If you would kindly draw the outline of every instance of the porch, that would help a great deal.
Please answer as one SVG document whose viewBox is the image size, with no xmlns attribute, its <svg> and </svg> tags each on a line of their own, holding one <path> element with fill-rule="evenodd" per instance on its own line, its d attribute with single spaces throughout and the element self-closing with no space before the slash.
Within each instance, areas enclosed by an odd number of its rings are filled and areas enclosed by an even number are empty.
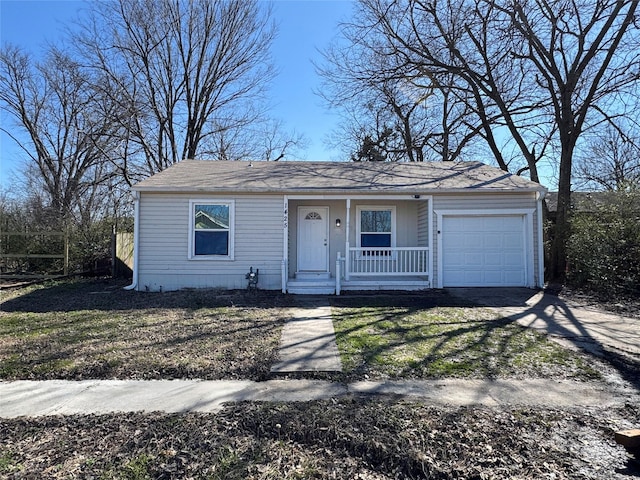
<svg viewBox="0 0 640 480">
<path fill-rule="evenodd" d="M 344 256 L 339 252 L 335 267 L 335 277 L 323 275 L 300 275 L 287 281 L 287 292 L 297 294 L 333 294 L 340 295 L 341 291 L 356 290 L 420 290 L 430 287 L 429 270 L 429 248 L 425 247 L 368 248 L 358 247 L 349 247 L 349 256 Z"/>
<path fill-rule="evenodd" d="M 283 291 L 291 293 L 339 294 L 345 290 L 412 290 L 429 288 L 431 284 L 432 248 L 430 234 L 432 222 L 431 209 L 431 198 L 418 195 L 388 196 L 362 196 L 340 197 L 324 196 L 320 199 L 307 196 L 285 197 L 285 218 L 286 230 L 283 265 Z"/>
</svg>

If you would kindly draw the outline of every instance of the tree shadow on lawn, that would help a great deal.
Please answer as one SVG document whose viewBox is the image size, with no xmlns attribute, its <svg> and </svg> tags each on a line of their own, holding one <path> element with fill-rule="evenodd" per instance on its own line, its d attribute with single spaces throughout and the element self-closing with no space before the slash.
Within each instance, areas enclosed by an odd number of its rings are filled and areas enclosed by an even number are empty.
<svg viewBox="0 0 640 480">
<path fill-rule="evenodd" d="M 190 290 L 162 293 L 145 293 L 124 291 L 116 281 L 78 281 L 41 287 L 2 302 L 0 332 L 7 332 L 0 339 L 0 376 L 4 378 L 50 379 L 121 378 L 151 379 L 166 378 L 238 379 L 243 378 L 266 379 L 277 354 L 281 329 L 284 323 L 286 299 L 268 292 L 220 292 L 212 290 Z"/>
<path fill-rule="evenodd" d="M 269 377 L 269 367 L 276 359 L 280 327 L 285 322 L 281 316 L 267 322 L 249 318 L 241 323 L 230 321 L 228 325 L 221 321 L 212 322 L 209 326 L 196 325 L 191 329 L 182 324 L 174 325 L 168 319 L 164 324 L 125 326 L 126 320 L 119 324 L 112 322 L 108 328 L 97 328 L 90 322 L 87 326 L 77 322 L 68 328 L 54 329 L 50 332 L 0 348 L 0 377 L 19 379 L 139 379 L 160 379 L 195 378 L 207 380 L 226 379 L 246 379 L 261 380 Z M 117 335 L 111 334 L 112 330 L 118 331 Z"/>
<path fill-rule="evenodd" d="M 552 292 L 534 290 L 523 288 L 462 288 L 449 290 L 453 295 L 481 306 L 495 307 L 509 320 L 525 327 L 539 331 L 555 339 L 559 339 L 561 344 L 569 345 L 574 349 L 583 352 L 613 369 L 638 392 L 640 392 L 640 357 L 637 353 L 640 346 L 640 318 L 624 318 L 614 313 L 591 309 L 568 302 Z"/>
<path fill-rule="evenodd" d="M 612 356 L 602 362 L 595 361 L 589 354 L 572 351 L 550 342 L 532 330 L 518 324 L 511 318 L 506 318 L 491 311 L 476 310 L 477 315 L 467 313 L 456 319 L 456 308 L 475 309 L 479 306 L 472 298 L 451 295 L 445 291 L 434 290 L 427 292 L 386 295 L 362 295 L 332 298 L 333 307 L 356 308 L 360 310 L 346 310 L 334 309 L 334 317 L 339 344 L 358 345 L 353 365 L 347 354 L 347 376 L 359 379 L 366 375 L 408 378 L 476 377 L 487 378 L 510 377 L 574 378 L 585 380 L 602 379 L 607 370 L 614 369 L 639 390 L 637 366 L 624 365 Z M 438 314 L 438 307 L 443 307 L 443 311 Z M 382 368 L 376 368 L 376 364 L 382 364 Z M 450 311 L 444 307 L 455 307 Z"/>
<path fill-rule="evenodd" d="M 257 291 L 206 289 L 188 289 L 166 292 L 142 292 L 123 290 L 127 284 L 120 281 L 108 279 L 95 280 L 91 279 L 67 282 L 53 282 L 33 288 L 29 293 L 16 296 L 0 302 L 0 311 L 9 312 L 21 312 L 44 313 L 57 311 L 66 312 L 81 310 L 134 310 L 158 308 L 179 308 L 188 309 L 211 308 L 228 306 L 251 307 L 290 306 L 292 302 L 291 297 L 280 292 L 259 290 Z M 8 291 L 3 297 L 12 295 Z"/>
</svg>

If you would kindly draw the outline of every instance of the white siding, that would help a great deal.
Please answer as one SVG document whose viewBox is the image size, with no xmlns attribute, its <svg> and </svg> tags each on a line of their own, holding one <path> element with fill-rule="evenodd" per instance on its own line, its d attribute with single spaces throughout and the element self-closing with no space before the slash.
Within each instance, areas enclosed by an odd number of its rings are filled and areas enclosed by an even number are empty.
<svg viewBox="0 0 640 480">
<path fill-rule="evenodd" d="M 454 195 L 433 195 L 433 211 L 451 211 L 455 210 L 474 211 L 490 215 L 500 210 L 509 210 L 520 209 L 532 211 L 536 209 L 536 194 L 531 192 L 526 193 L 484 194 L 474 193 Z M 538 280 L 538 237 L 537 218 L 534 211 L 533 220 L 526 230 L 532 234 L 528 253 L 533 260 L 529 263 L 528 268 L 533 271 L 533 278 Z M 433 263 L 434 285 L 438 285 L 440 281 L 437 277 L 439 269 L 438 261 L 440 257 L 437 242 L 434 241 Z M 435 239 L 437 239 L 441 228 L 434 214 L 432 230 Z"/>
<path fill-rule="evenodd" d="M 440 195 L 434 194 L 433 199 L 434 209 L 438 210 L 440 209 L 453 210 L 458 209 L 462 210 L 473 209 L 486 210 L 512 208 L 535 208 L 535 193 L 528 192 L 521 194 L 497 194 L 475 193 L 452 195 Z"/>
<path fill-rule="evenodd" d="M 422 201 L 418 203 L 417 211 L 418 221 L 417 229 L 418 227 L 417 236 L 418 246 L 429 246 L 429 210 L 428 212 L 429 202 L 427 201 Z"/>
<path fill-rule="evenodd" d="M 539 271 L 540 261 L 540 246 L 538 240 L 538 213 L 537 208 L 533 215 L 533 219 L 532 232 L 533 237 L 532 241 L 533 247 L 534 270 L 536 277 L 536 281 L 541 278 L 544 279 L 544 271 L 542 272 Z M 544 241 L 544 232 L 540 232 L 540 238 L 542 238 L 542 245 Z M 538 287 L 542 287 L 545 285 L 537 285 Z M 544 259 L 542 259 L 542 263 L 544 263 Z M 544 248 L 541 249 L 544 251 Z"/>
<path fill-rule="evenodd" d="M 187 287 L 247 288 L 245 276 L 251 266 L 260 269 L 259 288 L 281 290 L 281 264 L 283 256 L 283 195 L 251 195 L 161 194 L 142 192 L 140 200 L 138 289 L 171 290 Z M 188 260 L 189 224 L 189 200 L 233 200 L 235 207 L 235 245 L 234 260 Z M 396 205 L 397 246 L 427 246 L 432 237 L 432 286 L 438 285 L 438 219 L 434 214 L 430 233 L 428 227 L 430 204 L 426 201 L 413 201 L 353 199 L 351 203 L 350 244 L 356 246 L 356 214 L 358 205 Z M 488 214 L 505 209 L 523 209 L 534 211 L 533 220 L 528 228 L 532 238 L 528 247 L 532 258 L 530 269 L 538 279 L 538 240 L 535 194 L 484 194 L 474 193 L 454 195 L 433 195 L 432 211 L 471 211 Z M 289 205 L 289 275 L 295 273 L 297 206 L 307 204 L 328 206 L 330 210 L 330 270 L 333 275 L 338 250 L 344 254 L 346 223 L 346 200 L 325 199 L 321 200 L 290 200 Z M 335 228 L 335 218 L 341 218 L 342 228 Z"/>
<path fill-rule="evenodd" d="M 221 195 L 209 196 L 201 194 L 186 195 L 142 193 L 140 200 L 140 220 L 138 288 L 142 290 L 173 290 L 186 287 L 197 288 L 226 288 L 231 289 L 246 288 L 245 275 L 251 267 L 260 268 L 259 289 L 281 289 L 281 269 L 283 238 L 283 197 L 279 195 L 255 195 L 251 196 Z M 235 200 L 235 260 L 217 259 L 188 259 L 189 226 L 189 203 L 191 199 L 203 200 L 214 199 Z"/>
</svg>

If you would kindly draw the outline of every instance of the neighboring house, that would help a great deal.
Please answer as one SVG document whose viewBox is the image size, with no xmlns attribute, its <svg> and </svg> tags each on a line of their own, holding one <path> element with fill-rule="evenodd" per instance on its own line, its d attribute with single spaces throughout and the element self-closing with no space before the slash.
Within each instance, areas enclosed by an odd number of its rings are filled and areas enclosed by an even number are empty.
<svg viewBox="0 0 640 480">
<path fill-rule="evenodd" d="M 571 193 L 571 201 L 570 210 L 571 214 L 602 215 L 602 213 L 612 209 L 617 205 L 626 197 L 626 204 L 630 214 L 637 214 L 640 210 L 640 196 L 636 195 L 632 197 L 627 196 L 629 193 L 613 191 L 593 191 L 589 192 L 575 191 Z M 548 211 L 548 217 L 552 222 L 556 222 L 558 201 L 558 192 L 549 192 L 544 196 Z"/>
<path fill-rule="evenodd" d="M 259 288 L 294 293 L 338 293 L 342 290 L 387 289 L 400 290 L 468 286 L 543 286 L 542 200 L 546 191 L 541 185 L 478 162 L 387 163 L 383 162 L 266 162 L 185 160 L 133 186 L 136 202 L 134 278 L 131 288 L 154 291 L 186 288 L 246 288 L 249 268 L 259 269 Z"/>
</svg>

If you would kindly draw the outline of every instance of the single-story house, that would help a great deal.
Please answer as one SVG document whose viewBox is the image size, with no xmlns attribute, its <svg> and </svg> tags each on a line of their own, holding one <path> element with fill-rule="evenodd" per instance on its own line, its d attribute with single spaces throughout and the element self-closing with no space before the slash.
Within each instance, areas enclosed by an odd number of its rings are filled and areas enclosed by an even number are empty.
<svg viewBox="0 0 640 480">
<path fill-rule="evenodd" d="M 249 269 L 259 270 L 258 288 L 293 293 L 339 293 L 343 290 L 387 289 L 400 290 L 452 287 L 504 286 L 539 287 L 543 286 L 542 200 L 547 190 L 541 185 L 479 162 L 427 162 L 423 163 L 214 161 L 184 160 L 132 187 L 136 198 L 133 289 L 155 291 L 194 288 L 246 289 Z"/>
</svg>

